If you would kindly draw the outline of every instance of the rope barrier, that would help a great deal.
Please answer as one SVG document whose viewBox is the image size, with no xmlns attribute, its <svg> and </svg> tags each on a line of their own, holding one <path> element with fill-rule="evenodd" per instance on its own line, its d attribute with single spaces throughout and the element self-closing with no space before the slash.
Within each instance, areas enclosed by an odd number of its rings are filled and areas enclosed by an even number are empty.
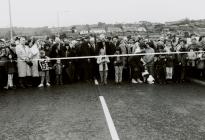
<svg viewBox="0 0 205 140">
<path fill-rule="evenodd" d="M 129 54 L 124 54 L 114 55 L 94 56 L 84 56 L 68 57 L 55 58 L 41 59 L 31 59 L 31 61 L 48 60 L 69 60 L 84 59 L 90 59 L 102 57 L 110 57 L 108 58 L 117 57 L 127 57 L 138 56 L 153 55 L 167 55 L 178 54 L 182 54 L 197 53 L 205 53 L 205 51 L 194 51 L 192 52 L 161 52 L 149 53 L 145 53 Z M 0 61 L 1 62 L 11 61 L 9 60 L 3 60 L 5 61 Z M 15 61 L 26 61 L 24 60 L 12 60 Z"/>
</svg>

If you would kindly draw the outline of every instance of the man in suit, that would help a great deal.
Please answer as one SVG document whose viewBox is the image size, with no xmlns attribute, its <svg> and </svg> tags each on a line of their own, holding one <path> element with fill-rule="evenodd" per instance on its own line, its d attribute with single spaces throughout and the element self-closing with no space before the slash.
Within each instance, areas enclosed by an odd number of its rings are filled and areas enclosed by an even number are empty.
<svg viewBox="0 0 205 140">
<path fill-rule="evenodd" d="M 92 58 L 94 59 L 91 59 L 92 63 L 92 74 L 95 85 L 98 85 L 98 80 L 96 79 L 99 79 L 99 69 L 98 71 L 99 68 L 97 63 L 97 59 L 96 58 Z M 95 56 L 99 55 L 99 52 L 98 47 L 96 43 L 95 38 L 91 37 L 93 38 L 90 38 L 90 42 L 89 42 L 91 47 L 91 51 L 93 52 L 91 52 L 93 56 Z"/>
<path fill-rule="evenodd" d="M 86 81 L 88 81 L 92 79 L 92 63 L 90 58 L 84 58 L 86 59 L 82 59 L 80 60 L 81 68 L 81 80 Z M 93 53 L 91 46 L 89 42 L 89 38 L 91 37 L 88 36 L 84 38 L 82 43 L 80 47 L 79 54 L 79 56 L 92 56 L 92 51 Z"/>
</svg>

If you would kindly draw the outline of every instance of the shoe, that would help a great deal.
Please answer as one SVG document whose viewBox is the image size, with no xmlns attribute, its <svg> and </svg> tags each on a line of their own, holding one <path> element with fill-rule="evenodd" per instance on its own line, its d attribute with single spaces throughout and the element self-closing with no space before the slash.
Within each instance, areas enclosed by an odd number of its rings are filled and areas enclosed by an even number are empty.
<svg viewBox="0 0 205 140">
<path fill-rule="evenodd" d="M 19 87 L 25 89 L 26 87 L 22 84 L 21 83 Z"/>
<path fill-rule="evenodd" d="M 138 82 L 134 79 L 133 78 L 131 82 L 134 84 L 137 84 Z"/>
<path fill-rule="evenodd" d="M 12 90 L 16 89 L 16 87 L 15 86 L 11 86 L 11 87 L 8 88 Z"/>
<path fill-rule="evenodd" d="M 44 86 L 45 85 L 41 84 L 38 86 L 39 88 Z"/>
<path fill-rule="evenodd" d="M 4 89 L 8 90 L 10 88 L 7 86 L 5 86 Z"/>
<path fill-rule="evenodd" d="M 46 86 L 48 87 L 52 86 L 48 83 L 46 83 Z"/>
<path fill-rule="evenodd" d="M 95 79 L 94 81 L 95 85 L 99 85 L 98 81 Z"/>
<path fill-rule="evenodd" d="M 137 79 L 137 82 L 141 84 L 142 83 L 144 82 L 139 79 Z"/>
</svg>

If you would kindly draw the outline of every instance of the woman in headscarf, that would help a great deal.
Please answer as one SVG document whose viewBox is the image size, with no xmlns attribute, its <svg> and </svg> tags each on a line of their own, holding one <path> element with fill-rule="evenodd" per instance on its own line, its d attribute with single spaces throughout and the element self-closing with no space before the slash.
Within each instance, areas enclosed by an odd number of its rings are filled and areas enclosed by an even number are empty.
<svg viewBox="0 0 205 140">
<path fill-rule="evenodd" d="M 40 44 L 39 40 L 32 39 L 29 46 L 30 46 L 30 55 L 29 57 L 31 58 L 33 65 L 31 68 L 32 84 L 33 86 L 37 86 L 39 84 L 38 80 L 39 82 L 39 78 L 38 63 L 38 59 L 40 58 L 39 55 L 39 48 L 41 47 Z"/>
</svg>

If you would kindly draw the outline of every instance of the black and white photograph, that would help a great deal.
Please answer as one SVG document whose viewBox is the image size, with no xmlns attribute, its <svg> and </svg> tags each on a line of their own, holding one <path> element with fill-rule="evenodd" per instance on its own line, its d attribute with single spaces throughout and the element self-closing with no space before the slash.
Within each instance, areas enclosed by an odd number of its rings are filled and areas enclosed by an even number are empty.
<svg viewBox="0 0 205 140">
<path fill-rule="evenodd" d="M 1 0 L 0 7 L 0 140 L 205 140 L 205 0 L 190 1 L 184 0 Z"/>
</svg>

